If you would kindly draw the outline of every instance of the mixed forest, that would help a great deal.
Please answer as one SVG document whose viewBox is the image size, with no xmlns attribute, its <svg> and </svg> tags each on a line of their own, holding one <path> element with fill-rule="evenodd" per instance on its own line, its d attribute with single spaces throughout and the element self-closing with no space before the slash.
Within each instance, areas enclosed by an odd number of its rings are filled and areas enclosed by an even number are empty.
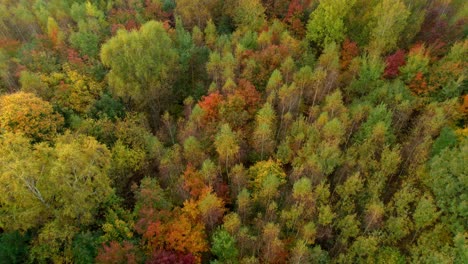
<svg viewBox="0 0 468 264">
<path fill-rule="evenodd" d="M 0 0 L 0 263 L 128 263 L 165 264 L 344 263 L 468 263 L 468 1 L 461 0 L 33 0 Z"/>
</svg>

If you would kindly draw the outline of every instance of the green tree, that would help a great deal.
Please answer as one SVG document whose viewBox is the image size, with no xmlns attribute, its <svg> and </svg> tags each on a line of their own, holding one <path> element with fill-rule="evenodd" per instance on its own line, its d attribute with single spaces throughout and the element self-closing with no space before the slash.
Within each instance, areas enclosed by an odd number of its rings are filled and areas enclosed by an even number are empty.
<svg viewBox="0 0 468 264">
<path fill-rule="evenodd" d="M 222 263 L 230 264 L 237 263 L 238 251 L 236 247 L 236 242 L 233 236 L 232 236 L 224 229 L 219 228 L 215 231 L 212 236 L 212 244 L 211 251 L 218 259 Z"/>
<path fill-rule="evenodd" d="M 405 5 L 401 0 L 383 0 L 378 4 L 377 4 L 373 11 L 373 22 L 370 24 L 373 29 L 371 32 L 371 39 L 369 45 L 370 52 L 374 54 L 381 55 L 379 54 L 390 52 L 396 48 L 400 35 L 403 31 L 407 23 L 407 19 L 410 14 Z"/>
<path fill-rule="evenodd" d="M 261 1 L 257 0 L 238 0 L 240 1 L 235 1 L 236 3 L 234 7 L 233 13 L 234 13 L 233 19 L 237 27 L 242 31 L 249 31 L 247 30 L 255 31 L 259 31 L 260 27 L 264 25 L 265 21 L 265 9 L 263 6 Z"/>
<path fill-rule="evenodd" d="M 108 75 L 109 84 L 116 95 L 132 100 L 136 107 L 140 109 L 148 110 L 152 117 L 153 122 L 157 121 L 160 113 L 166 105 L 171 95 L 171 87 L 177 68 L 178 56 L 171 39 L 165 29 L 161 22 L 150 21 L 145 24 L 137 31 L 130 32 L 122 30 L 118 31 L 117 35 L 110 39 L 102 46 L 101 53 L 101 59 L 104 65 L 110 67 Z"/>
<path fill-rule="evenodd" d="M 435 195 L 437 205 L 445 215 L 445 221 L 451 225 L 453 232 L 467 230 L 467 222 L 462 220 L 466 217 L 468 212 L 466 204 L 468 191 L 467 179 L 468 175 L 468 168 L 464 165 L 468 159 L 468 140 L 464 139 L 456 148 L 451 149 L 447 148 L 441 151 L 440 154 L 431 159 L 429 163 L 429 174 L 426 183 Z"/>
<path fill-rule="evenodd" d="M 276 118 L 274 110 L 270 104 L 266 103 L 258 112 L 256 116 L 256 126 L 253 135 L 252 142 L 254 147 L 256 151 L 260 153 L 260 159 L 264 159 L 264 154 L 269 155 L 274 151 L 275 145 L 275 128 Z"/>
<path fill-rule="evenodd" d="M 30 234 L 27 233 L 23 234 L 17 231 L 12 232 L 5 232 L 0 235 L 0 258 L 3 262 L 8 263 L 16 264 L 28 262 L 27 261 L 29 251 L 29 247 L 28 243 L 30 239 Z"/>
<path fill-rule="evenodd" d="M 356 0 L 347 1 L 345 0 L 323 0 L 315 10 L 311 14 L 307 26 L 307 39 L 317 44 L 322 48 L 333 42 L 339 43 L 344 40 L 346 31 L 344 20 L 351 8 L 355 4 Z"/>
</svg>

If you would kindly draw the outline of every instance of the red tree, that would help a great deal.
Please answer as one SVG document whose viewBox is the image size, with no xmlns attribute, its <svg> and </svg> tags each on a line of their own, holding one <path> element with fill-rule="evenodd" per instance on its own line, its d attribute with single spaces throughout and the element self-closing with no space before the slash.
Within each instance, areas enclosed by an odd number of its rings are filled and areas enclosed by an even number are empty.
<svg viewBox="0 0 468 264">
<path fill-rule="evenodd" d="M 405 64 L 405 53 L 404 51 L 400 49 L 393 54 L 388 56 L 386 59 L 386 67 L 384 73 L 384 77 L 388 79 L 392 79 L 397 77 L 400 73 L 399 68 Z"/>
</svg>

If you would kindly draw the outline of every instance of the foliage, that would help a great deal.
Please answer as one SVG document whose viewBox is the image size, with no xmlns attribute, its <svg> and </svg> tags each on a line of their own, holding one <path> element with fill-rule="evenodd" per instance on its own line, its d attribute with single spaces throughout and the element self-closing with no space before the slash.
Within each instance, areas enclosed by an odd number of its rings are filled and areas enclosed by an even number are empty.
<svg viewBox="0 0 468 264">
<path fill-rule="evenodd" d="M 307 25 L 307 39 L 316 43 L 320 46 L 323 47 L 333 42 L 339 43 L 345 39 L 346 28 L 343 20 L 356 1 L 355 0 L 349 1 L 331 1 L 327 0 L 325 1 L 321 1 L 318 7 L 310 15 L 309 21 Z"/>
<path fill-rule="evenodd" d="M 460 0 L 219 0 L 46 1 L 24 0 L 0 2 L 0 263 L 406 263 L 467 263 L 467 197 L 468 77 L 467 4 Z"/>
<path fill-rule="evenodd" d="M 133 100 L 138 105 L 148 108 L 153 115 L 157 115 L 164 101 L 171 93 L 169 84 L 173 78 L 178 56 L 173 46 L 173 42 L 169 37 L 162 23 L 151 21 L 141 27 L 139 31 L 133 31 L 129 32 L 122 30 L 118 31 L 117 35 L 112 38 L 102 46 L 101 53 L 101 57 L 103 64 L 110 67 L 111 69 L 108 75 L 108 80 L 116 95 Z"/>
<path fill-rule="evenodd" d="M 15 94 L 0 96 L 0 133 L 12 132 L 15 133 L 22 133 L 26 136 L 31 138 L 36 141 L 48 140 L 52 140 L 56 135 L 63 123 L 63 117 L 54 112 L 52 105 L 48 102 L 44 101 L 32 94 L 20 92 Z"/>
</svg>

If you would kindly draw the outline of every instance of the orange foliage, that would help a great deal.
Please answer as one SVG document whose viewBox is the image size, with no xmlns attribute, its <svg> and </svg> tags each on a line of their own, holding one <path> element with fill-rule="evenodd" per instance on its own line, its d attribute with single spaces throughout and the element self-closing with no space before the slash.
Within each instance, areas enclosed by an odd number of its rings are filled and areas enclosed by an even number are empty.
<svg viewBox="0 0 468 264">
<path fill-rule="evenodd" d="M 425 94 L 428 92 L 428 87 L 426 79 L 423 74 L 422 72 L 418 72 L 411 82 L 409 83 L 409 87 L 412 92 L 418 95 Z"/>
<path fill-rule="evenodd" d="M 465 94 L 463 97 L 463 102 L 460 107 L 461 112 L 465 115 L 468 115 L 468 94 Z"/>
<path fill-rule="evenodd" d="M 201 98 L 203 99 L 199 102 L 199 106 L 205 111 L 205 115 L 204 116 L 205 122 L 212 122 L 218 119 L 218 111 L 221 101 L 222 103 L 223 98 L 218 91 L 215 92 L 211 93 L 208 95 Z"/>
<path fill-rule="evenodd" d="M 194 255 L 197 263 L 201 263 L 201 253 L 208 251 L 208 246 L 204 226 L 195 219 L 188 213 L 175 211 L 171 221 L 167 223 L 155 222 L 150 225 L 143 237 L 147 242 L 148 250 L 151 252 L 158 250 L 164 250 L 175 251 L 187 254 L 190 253 Z"/>
<path fill-rule="evenodd" d="M 202 194 L 202 190 L 206 187 L 206 185 L 200 172 L 199 172 L 190 164 L 189 163 L 182 177 L 184 181 L 183 186 L 184 190 L 190 193 L 190 194 L 193 198 L 197 198 Z"/>
<path fill-rule="evenodd" d="M 359 49 L 356 42 L 351 41 L 347 38 L 345 40 L 342 45 L 341 54 L 341 67 L 343 70 L 347 69 L 353 59 L 359 55 Z"/>
</svg>

